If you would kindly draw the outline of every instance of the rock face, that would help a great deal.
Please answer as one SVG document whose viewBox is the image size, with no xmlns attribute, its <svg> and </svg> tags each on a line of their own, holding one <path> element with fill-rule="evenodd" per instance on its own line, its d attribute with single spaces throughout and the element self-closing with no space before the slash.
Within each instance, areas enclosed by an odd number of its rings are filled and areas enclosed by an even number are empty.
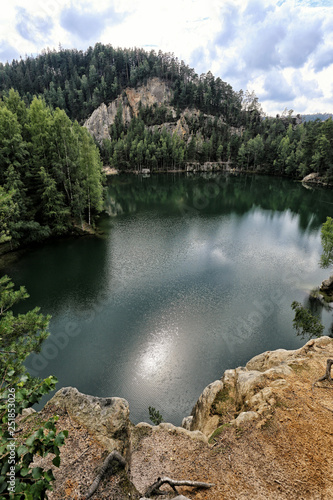
<svg viewBox="0 0 333 500">
<path fill-rule="evenodd" d="M 199 430 L 208 436 L 218 427 L 219 420 L 219 416 L 213 414 L 212 409 L 215 401 L 219 393 L 223 390 L 224 386 L 222 380 L 217 380 L 206 387 L 200 396 L 192 412 L 192 418 L 189 425 L 190 431 Z"/>
<path fill-rule="evenodd" d="M 107 106 L 104 103 L 99 106 L 86 121 L 84 125 L 88 130 L 96 139 L 100 143 L 105 139 L 111 139 L 109 131 L 110 127 L 114 122 L 119 108 L 122 107 L 122 118 L 124 124 L 129 124 L 133 116 L 138 116 L 139 105 L 146 106 L 151 106 L 155 104 L 159 105 L 169 102 L 172 94 L 170 89 L 166 83 L 157 78 L 153 78 L 148 80 L 147 84 L 136 89 L 128 88 L 116 99 Z M 168 106 L 173 114 L 175 115 L 175 110 Z"/>
<path fill-rule="evenodd" d="M 195 134 L 197 145 L 201 145 L 204 141 L 200 131 L 202 115 L 197 109 L 185 109 L 177 118 L 177 113 L 174 107 L 170 103 L 172 99 L 173 92 L 166 82 L 162 81 L 158 78 L 152 78 L 148 80 L 146 85 L 141 86 L 136 89 L 128 88 L 112 102 L 108 106 L 104 103 L 99 106 L 86 121 L 84 125 L 95 139 L 101 144 L 105 138 L 111 140 L 110 128 L 113 124 L 117 115 L 118 110 L 122 109 L 122 119 L 124 124 L 127 125 L 131 122 L 132 118 L 138 116 L 140 106 L 144 107 L 156 105 L 159 106 L 163 105 L 166 107 L 174 121 L 166 122 L 160 125 L 154 125 L 148 128 L 152 130 L 161 132 L 164 130 L 171 134 L 175 134 L 181 139 L 186 141 L 190 140 L 190 129 L 188 123 L 196 124 L 199 131 Z M 215 121 L 216 117 L 204 114 L 204 119 L 208 121 Z M 231 133 L 241 135 L 241 129 L 232 128 Z M 218 121 L 220 125 L 224 123 L 223 119 L 220 117 Z"/>
<path fill-rule="evenodd" d="M 125 457 L 129 457 L 130 453 L 130 432 L 129 407 L 128 402 L 124 399 L 115 397 L 109 398 L 100 398 L 80 393 L 76 388 L 70 387 L 65 387 L 58 391 L 54 396 L 47 404 L 53 406 L 57 412 L 66 411 L 72 418 L 82 425 L 109 451 L 117 450 Z"/>
<path fill-rule="evenodd" d="M 296 367 L 305 366 L 307 361 L 317 351 L 332 343 L 332 339 L 328 337 L 322 337 L 315 340 L 311 340 L 300 349 L 291 351 L 280 349 L 273 351 L 268 351 L 256 356 L 249 361 L 245 367 L 239 367 L 233 370 L 226 370 L 222 378 L 207 386 L 202 393 L 192 411 L 191 417 L 184 418 L 182 425 L 192 431 L 199 430 L 208 437 L 220 426 L 226 423 L 239 426 L 248 421 L 256 419 L 276 403 L 274 396 L 274 389 L 287 383 L 288 378 Z"/>
<path fill-rule="evenodd" d="M 327 279 L 322 282 L 320 289 L 320 291 L 332 298 L 333 301 L 333 275 Z"/>
</svg>

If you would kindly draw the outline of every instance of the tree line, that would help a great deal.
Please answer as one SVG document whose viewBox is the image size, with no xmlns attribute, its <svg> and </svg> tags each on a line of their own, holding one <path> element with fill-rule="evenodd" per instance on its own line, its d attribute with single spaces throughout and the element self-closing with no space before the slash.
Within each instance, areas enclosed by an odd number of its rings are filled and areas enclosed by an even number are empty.
<svg viewBox="0 0 333 500">
<path fill-rule="evenodd" d="M 28 243 L 40 240 L 50 236 L 63 234 L 71 230 L 76 225 L 83 225 L 85 220 L 91 224 L 95 215 L 103 208 L 102 165 L 98 149 L 87 130 L 69 119 L 64 110 L 49 108 L 42 97 L 35 97 L 28 107 L 16 91 L 11 90 L 0 101 L 0 242 L 9 242 L 12 248 L 23 242 Z"/>
<path fill-rule="evenodd" d="M 159 107 L 155 106 L 141 107 L 137 117 L 133 118 L 129 124 L 124 124 L 122 117 L 122 108 L 119 106 L 116 118 L 110 129 L 111 140 L 105 139 L 99 148 L 104 162 L 122 170 L 148 168 L 152 170 L 173 168 L 184 169 L 187 162 L 223 162 L 239 169 L 295 178 L 302 178 L 312 172 L 316 172 L 328 182 L 333 182 L 333 122 L 331 118 L 323 122 L 318 120 L 297 124 L 291 115 L 273 118 L 268 118 L 261 115 L 258 108 L 247 112 L 246 124 L 236 128 L 227 124 L 222 117 L 198 113 L 182 113 L 188 132 L 182 136 L 169 130 L 167 125 L 175 126 L 181 115 L 171 116 L 167 106 L 163 105 Z"/>
<path fill-rule="evenodd" d="M 173 92 L 170 101 L 160 106 L 141 106 L 137 117 L 133 118 L 130 124 L 123 124 L 120 110 L 110 130 L 111 141 L 104 141 L 99 147 L 103 162 L 123 170 L 185 168 L 188 162 L 227 162 L 230 166 L 245 170 L 301 178 L 311 172 L 316 172 L 329 182 L 333 181 L 333 152 L 332 118 L 324 122 L 317 120 L 296 124 L 291 111 L 275 118 L 265 116 L 254 92 L 244 91 L 235 92 L 230 85 L 209 73 L 200 75 L 170 53 L 147 51 L 138 48 L 122 49 L 99 43 L 85 51 L 71 50 L 45 51 L 37 57 L 29 57 L 0 66 L 0 91 L 4 99 L 11 86 L 17 90 L 27 107 L 33 104 L 34 96 L 42 96 L 55 114 L 59 114 L 61 109 L 72 119 L 82 123 L 102 102 L 107 104 L 123 94 L 126 87 L 136 87 L 146 83 L 151 77 L 157 77 L 166 82 Z M 183 135 L 172 133 L 173 128 L 164 124 L 174 125 L 182 115 L 189 133 Z M 72 191 L 70 204 L 75 205 L 74 196 Z"/>
<path fill-rule="evenodd" d="M 107 104 L 116 98 L 127 87 L 133 87 L 146 83 L 149 78 L 158 77 L 168 82 L 173 91 L 172 105 L 181 109 L 191 106 L 210 114 L 222 114 L 231 122 L 239 122 L 241 118 L 241 93 L 234 92 L 231 86 L 219 78 L 215 78 L 211 72 L 198 76 L 195 71 L 170 53 L 156 52 L 152 50 L 148 52 L 141 48 L 123 49 L 98 43 L 93 47 L 89 47 L 85 52 L 72 49 L 46 50 L 36 57 L 29 56 L 23 59 L 4 64 L 0 63 L 0 94 L 12 88 L 16 89 L 28 104 L 35 95 L 42 95 L 50 106 L 65 110 L 69 117 L 77 120 L 81 123 L 103 102 Z"/>
</svg>

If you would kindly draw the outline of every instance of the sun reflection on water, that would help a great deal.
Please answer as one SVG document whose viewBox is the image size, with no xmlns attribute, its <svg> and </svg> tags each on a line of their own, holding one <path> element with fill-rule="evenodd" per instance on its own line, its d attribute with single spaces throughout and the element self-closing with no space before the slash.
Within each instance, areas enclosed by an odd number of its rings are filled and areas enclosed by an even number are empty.
<svg viewBox="0 0 333 500">
<path fill-rule="evenodd" d="M 178 328 L 172 330 L 162 329 L 152 335 L 147 343 L 139 353 L 137 364 L 137 372 L 141 377 L 146 379 L 155 376 L 161 375 L 168 365 L 172 356 L 175 345 L 174 339 L 178 334 Z"/>
</svg>

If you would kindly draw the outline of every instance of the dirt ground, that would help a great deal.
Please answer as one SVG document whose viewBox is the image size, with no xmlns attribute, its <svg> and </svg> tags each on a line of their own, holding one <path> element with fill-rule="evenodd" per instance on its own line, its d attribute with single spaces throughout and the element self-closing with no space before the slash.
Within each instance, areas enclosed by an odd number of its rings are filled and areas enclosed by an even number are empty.
<svg viewBox="0 0 333 500">
<path fill-rule="evenodd" d="M 159 476 L 166 476 L 179 480 L 190 480 L 214 483 L 213 487 L 208 490 L 179 487 L 178 492 L 191 499 L 200 500 L 284 499 L 288 500 L 315 499 L 326 500 L 333 499 L 333 383 L 325 381 L 312 388 L 312 383 L 325 373 L 326 358 L 333 358 L 333 345 L 329 345 L 306 366 L 296 366 L 284 386 L 274 387 L 274 398 L 276 402 L 260 419 L 242 426 L 224 426 L 221 433 L 208 444 L 191 439 L 187 436 L 164 429 L 149 433 L 133 447 L 130 468 L 128 475 L 142 496 L 148 486 L 155 482 Z M 50 500 L 67 499 L 83 499 L 107 453 L 89 434 L 65 413 L 59 417 L 58 428 L 69 430 L 69 436 L 61 451 L 61 467 L 54 470 L 56 479 L 54 492 L 49 494 Z M 139 499 L 140 495 L 131 486 L 124 471 L 119 471 L 114 474 L 109 471 L 92 499 L 122 500 L 126 498 Z M 175 494 L 168 485 L 163 487 L 169 493 L 166 498 L 173 498 Z M 44 460 L 44 465 L 51 464 L 51 457 Z M 34 418 L 30 416 L 24 425 L 33 422 Z M 48 417 L 41 411 L 39 418 Z"/>
</svg>

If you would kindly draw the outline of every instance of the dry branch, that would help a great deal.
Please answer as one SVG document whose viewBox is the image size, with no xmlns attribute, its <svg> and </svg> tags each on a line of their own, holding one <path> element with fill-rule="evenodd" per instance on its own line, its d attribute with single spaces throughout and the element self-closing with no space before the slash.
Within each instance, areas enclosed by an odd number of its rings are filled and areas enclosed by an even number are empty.
<svg viewBox="0 0 333 500">
<path fill-rule="evenodd" d="M 200 482 L 185 480 L 174 480 L 170 478 L 166 477 L 156 479 L 158 480 L 146 490 L 145 497 L 149 498 L 152 495 L 161 495 L 166 494 L 158 489 L 164 484 L 168 484 L 177 494 L 176 486 L 187 486 L 197 488 L 203 488 L 207 489 L 215 485 L 211 483 Z"/>
<path fill-rule="evenodd" d="M 320 378 L 314 382 L 312 387 L 314 387 L 317 383 L 322 381 L 327 380 L 330 382 L 332 382 L 331 372 L 331 368 L 333 364 L 333 359 L 327 359 L 327 363 L 325 375 L 324 375 Z"/>
<path fill-rule="evenodd" d="M 84 500 L 88 500 L 94 494 L 98 487 L 100 482 L 102 479 L 106 471 L 113 460 L 114 460 L 118 461 L 121 466 L 124 467 L 126 466 L 126 462 L 125 460 L 120 453 L 115 450 L 109 454 L 104 461 L 102 466 L 98 474 L 89 489 L 84 498 Z"/>
<path fill-rule="evenodd" d="M 324 375 L 313 383 L 312 386 L 312 391 L 318 382 L 321 382 L 325 380 L 328 380 L 329 382 L 333 382 L 331 375 L 331 368 L 333 364 L 333 359 L 327 359 L 327 362 L 325 375 Z M 322 407 L 331 412 L 333 412 L 333 410 L 330 408 L 329 408 L 321 403 L 320 403 Z"/>
</svg>

